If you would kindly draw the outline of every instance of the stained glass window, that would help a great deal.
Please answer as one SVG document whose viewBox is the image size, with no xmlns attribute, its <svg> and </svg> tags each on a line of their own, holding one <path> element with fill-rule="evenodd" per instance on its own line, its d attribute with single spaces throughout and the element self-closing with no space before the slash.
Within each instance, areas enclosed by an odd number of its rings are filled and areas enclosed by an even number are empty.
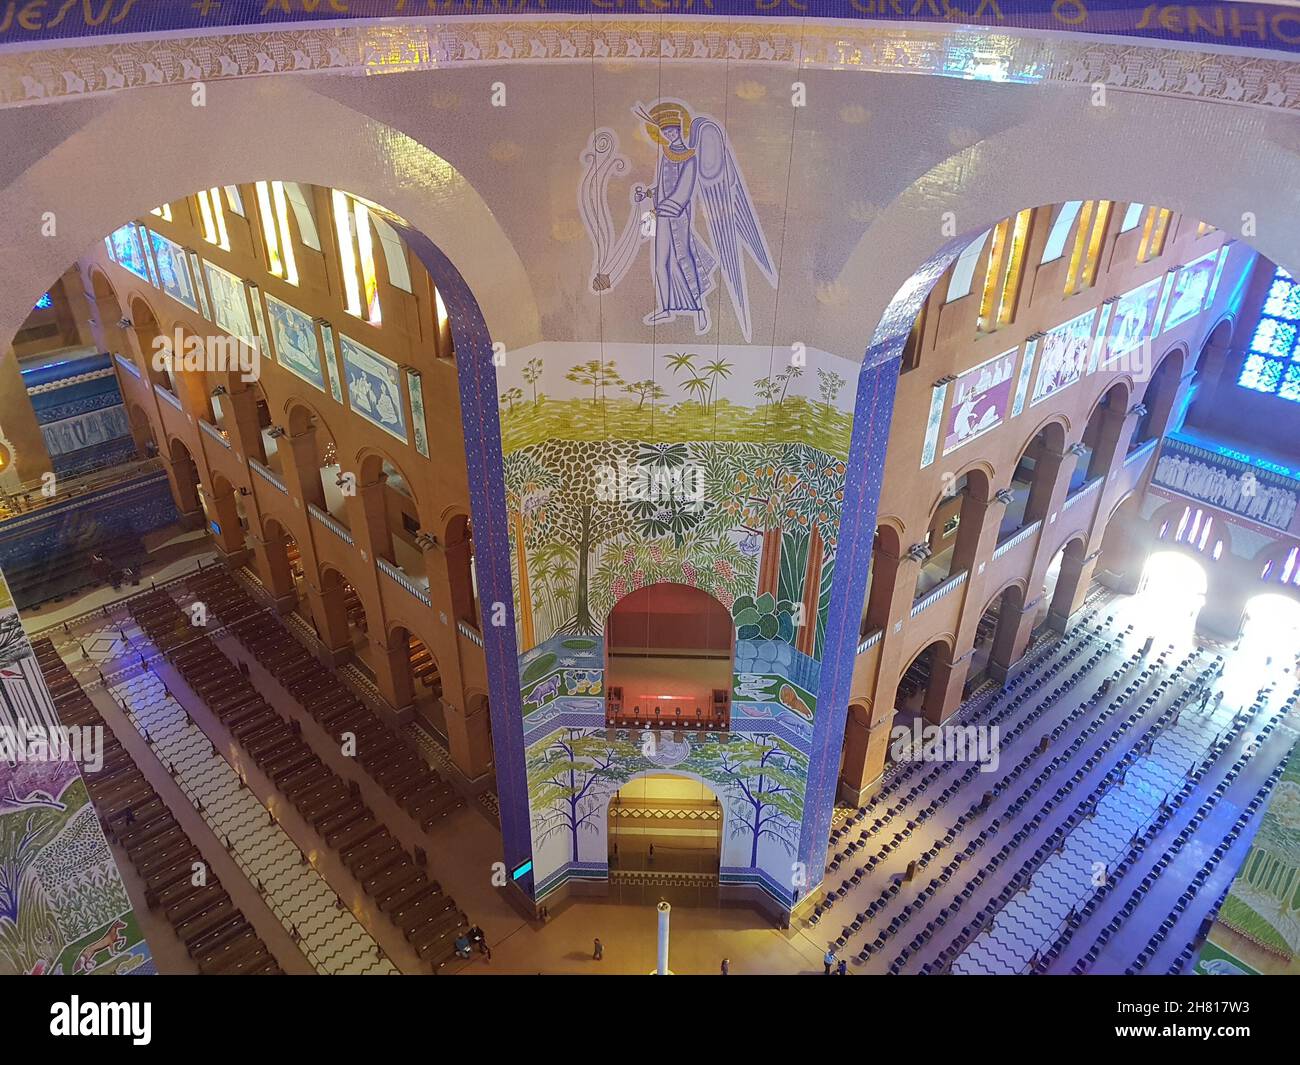
<svg viewBox="0 0 1300 1065">
<path fill-rule="evenodd" d="M 1251 339 L 1250 347 L 1238 378 L 1238 385 L 1258 392 L 1275 395 L 1294 402 L 1300 402 L 1300 287 L 1284 269 L 1276 268 L 1259 320 Z"/>
</svg>

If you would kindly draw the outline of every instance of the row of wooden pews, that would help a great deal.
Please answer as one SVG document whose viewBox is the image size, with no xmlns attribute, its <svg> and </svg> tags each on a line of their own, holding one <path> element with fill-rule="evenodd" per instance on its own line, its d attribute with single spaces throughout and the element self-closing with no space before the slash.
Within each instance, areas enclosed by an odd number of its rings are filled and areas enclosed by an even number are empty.
<svg viewBox="0 0 1300 1065">
<path fill-rule="evenodd" d="M 422 958 L 437 967 L 453 955 L 455 938 L 469 922 L 453 901 L 404 848 L 360 797 L 359 787 L 336 774 L 307 744 L 296 721 L 286 721 L 269 705 L 236 666 L 165 592 L 154 592 L 131 601 L 131 614 L 192 690 L 215 713 L 249 757 L 333 850 Z M 333 677 L 331 685 L 322 685 L 309 696 L 322 721 L 337 726 L 332 735 L 350 731 L 357 735 L 358 759 L 372 774 L 381 772 L 385 749 L 363 737 L 363 722 L 339 715 L 334 692 L 341 688 Z"/>
<path fill-rule="evenodd" d="M 419 638 L 412 635 L 408 637 L 409 661 L 413 680 L 430 690 L 435 698 L 441 699 L 443 692 L 440 674 L 431 652 Z"/>
<path fill-rule="evenodd" d="M 278 974 L 283 971 L 218 879 L 209 872 L 203 884 L 195 884 L 195 865 L 207 862 L 110 729 L 48 638 L 33 641 L 36 657 L 63 725 L 102 728 L 104 739 L 104 762 L 100 771 L 81 774 L 109 839 L 123 849 L 146 887 L 146 903 L 152 909 L 160 909 L 203 974 Z"/>
<path fill-rule="evenodd" d="M 211 567 L 187 580 L 191 591 L 332 737 L 340 742 L 344 732 L 356 736 L 356 762 L 425 831 L 463 804 L 463 797 L 430 766 L 410 741 L 379 718 L 300 643 L 271 611 L 262 608 L 225 569 Z"/>
</svg>

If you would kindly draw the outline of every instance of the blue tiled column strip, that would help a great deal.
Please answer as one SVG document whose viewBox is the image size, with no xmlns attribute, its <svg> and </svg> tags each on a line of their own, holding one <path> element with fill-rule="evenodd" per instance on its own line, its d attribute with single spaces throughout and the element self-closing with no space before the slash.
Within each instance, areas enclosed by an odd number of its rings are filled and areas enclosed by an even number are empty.
<svg viewBox="0 0 1300 1065">
<path fill-rule="evenodd" d="M 829 608 L 798 858 L 807 870 L 810 888 L 820 882 L 823 871 L 856 652 L 862 607 L 865 597 L 900 359 L 896 357 L 860 371 L 845 483 L 845 492 Z M 800 888 L 800 898 L 808 892 Z"/>
<path fill-rule="evenodd" d="M 489 685 L 489 701 L 494 749 L 496 782 L 506 867 L 512 869 L 531 856 L 531 839 L 511 571 L 504 487 L 503 459 L 491 338 L 479 307 L 460 273 L 435 245 L 420 232 L 402 226 L 403 237 L 431 275 L 449 315 L 455 348 L 470 495 L 475 560 L 480 601 L 486 614 L 483 635 Z M 505 603 L 505 625 L 491 625 L 492 603 Z"/>
</svg>

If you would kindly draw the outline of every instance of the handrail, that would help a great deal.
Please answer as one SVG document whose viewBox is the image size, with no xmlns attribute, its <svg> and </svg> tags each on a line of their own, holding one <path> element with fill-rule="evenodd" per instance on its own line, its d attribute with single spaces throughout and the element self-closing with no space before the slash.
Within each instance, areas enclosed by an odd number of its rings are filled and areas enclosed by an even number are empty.
<svg viewBox="0 0 1300 1065">
<path fill-rule="evenodd" d="M 932 604 L 945 596 L 966 581 L 968 572 L 964 570 L 947 578 L 928 593 L 922 598 L 914 602 L 909 617 L 914 618 Z"/>
<path fill-rule="evenodd" d="M 1022 529 L 1009 539 L 995 548 L 992 557 L 995 560 L 1025 541 L 1042 527 L 1042 520 L 1040 519 Z"/>
<path fill-rule="evenodd" d="M 127 359 L 119 353 L 114 353 L 114 359 L 128 372 L 138 379 L 141 379 L 141 371 L 133 362 Z"/>
<path fill-rule="evenodd" d="M 312 503 L 308 503 L 308 512 L 312 517 L 349 545 L 355 545 L 351 532 L 328 513 Z"/>
<path fill-rule="evenodd" d="M 858 645 L 856 653 L 861 654 L 870 649 L 880 642 L 883 637 L 883 629 L 878 629 L 873 632 L 868 634 Z"/>
<path fill-rule="evenodd" d="M 472 626 L 469 623 L 462 620 L 458 620 L 457 625 L 458 631 L 467 638 L 480 647 L 484 647 L 484 641 L 482 635 Z"/>
<path fill-rule="evenodd" d="M 279 477 L 269 468 L 256 459 L 250 458 L 248 461 L 251 469 L 280 492 L 287 495 L 287 487 Z"/>
<path fill-rule="evenodd" d="M 1104 476 L 1099 475 L 1083 485 L 1079 490 L 1072 495 L 1068 496 L 1062 507 L 1063 511 L 1069 509 L 1082 499 L 1087 496 L 1099 487 L 1104 482 Z"/>
<path fill-rule="evenodd" d="M 416 584 L 406 573 L 389 561 L 381 557 L 377 559 L 378 567 L 382 572 L 426 606 L 431 606 L 431 600 L 428 590 Z"/>
<path fill-rule="evenodd" d="M 181 403 L 177 397 L 169 390 L 156 382 L 153 387 L 156 394 L 174 407 L 178 411 L 183 411 Z"/>
<path fill-rule="evenodd" d="M 199 423 L 200 428 L 222 446 L 227 449 L 231 448 L 231 441 L 217 427 L 200 418 Z"/>
</svg>

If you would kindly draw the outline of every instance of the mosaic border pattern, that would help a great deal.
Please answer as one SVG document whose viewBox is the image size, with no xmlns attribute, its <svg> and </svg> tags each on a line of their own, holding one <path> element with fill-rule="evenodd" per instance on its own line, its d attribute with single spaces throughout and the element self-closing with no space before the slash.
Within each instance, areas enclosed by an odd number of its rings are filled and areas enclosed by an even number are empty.
<svg viewBox="0 0 1300 1065">
<path fill-rule="evenodd" d="M 927 29 L 766 19 L 548 19 L 435 20 L 246 30 L 148 39 L 138 37 L 10 52 L 0 58 L 0 107 L 93 96 L 129 89 L 281 74 L 325 73 L 363 75 L 551 61 L 618 64 L 717 61 L 824 69 L 903 73 L 1016 83 L 1088 86 L 1288 111 L 1300 109 L 1300 64 L 1279 55 L 1216 51 L 1219 41 L 1190 41 L 1177 48 L 1132 41 L 1089 41 L 1076 34 L 1051 37 L 972 28 Z M 1222 45 L 1240 47 L 1251 42 L 1225 39 Z"/>
</svg>

